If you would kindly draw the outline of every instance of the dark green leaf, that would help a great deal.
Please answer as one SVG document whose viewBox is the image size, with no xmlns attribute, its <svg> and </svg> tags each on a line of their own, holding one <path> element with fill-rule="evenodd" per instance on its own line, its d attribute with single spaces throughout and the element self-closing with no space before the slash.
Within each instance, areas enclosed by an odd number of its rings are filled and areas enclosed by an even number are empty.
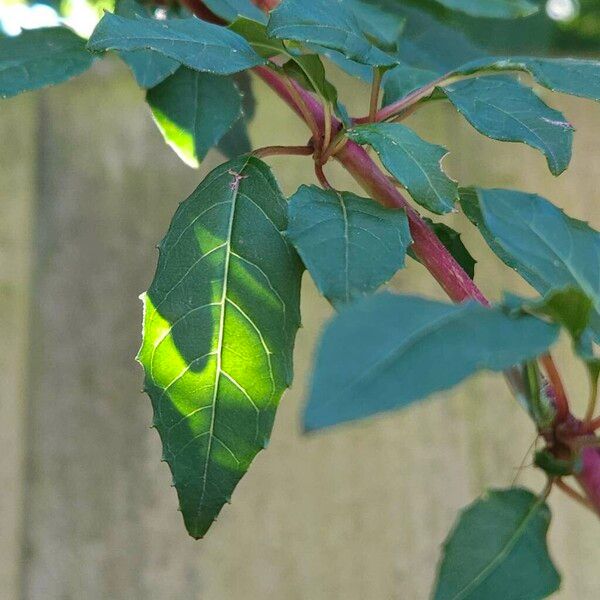
<svg viewBox="0 0 600 600">
<path fill-rule="evenodd" d="M 180 65 L 180 63 L 157 52 L 150 50 L 134 50 L 130 51 L 119 52 L 119 56 L 126 62 L 131 69 L 139 85 L 144 88 L 150 88 L 156 86 L 170 75 L 174 73 Z M 120 0 L 116 5 L 115 10 L 115 14 L 128 18 L 133 18 L 137 17 L 150 18 L 150 14 L 147 8 L 134 0 Z"/>
<path fill-rule="evenodd" d="M 153 115 L 165 139 L 187 165 L 197 168 L 209 149 L 213 147 L 242 115 L 241 97 L 232 79 L 207 73 L 201 73 L 181 66 L 176 73 L 157 86 L 148 91 L 147 100 L 152 110 Z"/>
<path fill-rule="evenodd" d="M 264 63 L 263 59 L 257 55 L 243 38 L 231 30 L 195 18 L 159 20 L 138 18 L 128 19 L 106 12 L 88 41 L 88 48 L 93 51 L 115 50 L 119 51 L 138 50 L 154 50 L 183 64 L 194 70 L 219 74 L 232 74 Z"/>
<path fill-rule="evenodd" d="M 265 13 L 249 0 L 204 0 L 204 4 L 215 14 L 228 22 L 232 22 L 239 16 L 261 22 L 266 23 L 267 18 Z"/>
<path fill-rule="evenodd" d="M 415 90 L 433 82 L 438 78 L 437 72 L 417 68 L 406 65 L 399 65 L 386 73 L 383 80 L 384 94 L 382 104 L 385 106 L 403 98 Z"/>
<path fill-rule="evenodd" d="M 336 306 L 356 299 L 376 289 L 392 277 L 397 270 L 404 266 L 406 249 L 412 243 L 406 215 L 403 211 L 385 208 L 366 198 L 359 197 L 351 193 L 326 190 L 313 186 L 301 186 L 297 192 L 290 198 L 288 236 L 295 246 L 321 292 Z"/>
<path fill-rule="evenodd" d="M 256 158 L 246 157 L 223 164 L 209 174 L 192 195 L 179 208 L 160 247 L 159 262 L 154 280 L 144 297 L 144 323 L 143 342 L 138 358 L 145 370 L 145 385 L 154 406 L 154 423 L 161 436 L 165 458 L 172 471 L 183 517 L 190 535 L 198 539 L 204 535 L 256 455 L 268 442 L 278 401 L 292 378 L 292 349 L 299 322 L 300 261 L 285 237 L 287 206 L 267 166 Z"/>
<path fill-rule="evenodd" d="M 543 152 L 546 156 L 549 168 L 554 175 L 558 175 L 566 169 L 570 161 L 573 137 L 573 127 L 561 113 L 546 106 L 531 89 L 523 86 L 514 79 L 506 76 L 490 76 L 469 79 L 446 86 L 440 89 L 458 110 L 478 131 L 487 136 L 502 141 L 523 142 Z"/>
<path fill-rule="evenodd" d="M 85 41 L 70 30 L 62 27 L 55 27 L 25 31 L 17 37 L 0 37 L 0 97 L 7 98 L 28 91 L 63 82 L 87 70 L 95 59 L 85 48 Z"/>
<path fill-rule="evenodd" d="M 388 171 L 408 190 L 415 201 L 435 213 L 446 213 L 453 210 L 455 202 L 458 198 L 458 185 L 444 173 L 441 167 L 441 161 L 448 152 L 443 147 L 429 143 L 423 140 L 410 129 L 400 124 L 378 123 L 355 127 L 347 132 L 349 138 L 360 144 L 368 144 L 374 148 Z"/>
<path fill-rule="evenodd" d="M 450 388 L 480 369 L 499 371 L 543 353 L 557 338 L 559 328 L 529 315 L 516 319 L 499 309 L 489 309 L 473 302 L 457 305 L 452 305 L 410 296 L 398 296 L 381 293 L 351 305 L 332 320 L 326 328 L 315 361 L 315 368 L 309 400 L 305 414 L 305 427 L 310 430 L 322 428 L 406 406 L 435 392 Z"/>
<path fill-rule="evenodd" d="M 563 477 L 575 474 L 580 472 L 582 467 L 580 458 L 575 460 L 566 460 L 557 458 L 547 450 L 540 450 L 535 452 L 534 463 L 537 467 L 543 470 L 549 475 L 553 477 Z"/>
<path fill-rule="evenodd" d="M 283 66 L 284 72 L 289 76 L 296 80 L 305 88 L 316 93 L 325 101 L 334 104 L 337 102 L 337 90 L 326 78 L 324 67 L 318 55 L 307 54 L 294 57 Z"/>
<path fill-rule="evenodd" d="M 436 0 L 437 2 L 450 9 L 462 12 L 471 16 L 478 17 L 510 19 L 529 16 L 540 10 L 537 5 L 527 0 Z"/>
<path fill-rule="evenodd" d="M 397 6 L 391 6 L 388 0 L 343 0 L 344 5 L 354 14 L 361 27 L 361 30 L 369 37 L 377 42 L 382 46 L 390 50 L 394 50 L 405 23 L 405 17 L 397 10 Z"/>
<path fill-rule="evenodd" d="M 450 227 L 442 223 L 436 223 L 425 217 L 426 222 L 441 242 L 450 253 L 469 276 L 472 280 L 474 278 L 476 261 L 472 256 L 464 245 L 461 239 L 461 235 L 456 231 Z"/>
<path fill-rule="evenodd" d="M 347 9 L 340 0 L 283 0 L 279 6 L 271 13 L 267 29 L 269 36 L 280 39 L 297 41 L 303 43 L 320 45 L 340 52 L 347 58 L 373 66 L 384 66 L 396 63 L 396 59 L 379 49 L 364 35 L 354 13 Z"/>
<path fill-rule="evenodd" d="M 571 218 L 548 201 L 534 194 L 498 189 L 461 189 L 461 205 L 468 217 L 479 229 L 491 249 L 510 267 L 514 269 L 542 295 L 559 288 L 578 287 L 591 299 L 594 307 L 590 322 L 596 338 L 600 340 L 600 279 L 599 275 L 600 234 L 583 222 Z"/>
<path fill-rule="evenodd" d="M 444 554 L 440 566 L 433 600 L 537 600 L 549 596 L 559 588 L 560 576 L 553 564 L 548 551 L 546 538 L 551 516 L 550 511 L 544 500 L 521 488 L 490 491 L 463 511 L 444 545 Z"/>
<path fill-rule="evenodd" d="M 242 117 L 236 121 L 232 127 L 221 139 L 216 146 L 222 154 L 227 158 L 231 159 L 250 152 L 252 147 L 247 128 L 250 121 L 254 118 L 256 101 L 251 86 L 251 80 L 248 72 L 242 72 L 233 76 L 237 88 L 242 97 Z"/>
</svg>

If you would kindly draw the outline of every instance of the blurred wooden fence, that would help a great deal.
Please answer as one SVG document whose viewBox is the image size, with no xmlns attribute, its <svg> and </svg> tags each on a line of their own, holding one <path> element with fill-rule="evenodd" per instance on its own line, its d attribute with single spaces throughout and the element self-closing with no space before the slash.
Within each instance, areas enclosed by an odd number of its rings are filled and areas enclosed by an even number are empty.
<svg viewBox="0 0 600 600">
<path fill-rule="evenodd" d="M 258 459 L 205 541 L 194 542 L 185 534 L 156 433 L 149 429 L 151 415 L 149 399 L 139 393 L 142 373 L 133 360 L 139 340 L 141 305 L 136 297 L 150 282 L 157 258 L 153 247 L 163 235 L 176 205 L 194 189 L 203 174 L 185 168 L 163 143 L 128 74 L 108 64 L 65 86 L 0 102 L 0 332 L 1 389 L 0 418 L 0 599 L 94 599 L 311 600 L 413 600 L 427 599 L 442 542 L 458 510 L 488 486 L 508 486 L 533 437 L 533 429 L 498 376 L 479 376 L 455 391 L 401 413 L 306 438 L 299 434 L 299 417 L 316 337 L 330 310 L 306 277 L 303 304 L 304 327 L 297 338 L 295 386 L 283 399 L 271 445 Z M 526 147 L 487 141 L 443 107 L 432 107 L 412 123 L 430 140 L 447 144 L 453 152 L 446 164 L 462 182 L 535 190 L 565 206 L 571 215 L 600 224 L 600 107 L 572 98 L 554 97 L 549 100 L 567 113 L 578 129 L 572 169 L 557 180 L 547 173 L 544 159 Z M 566 579 L 560 599 L 593 600 L 600 597 L 600 525 L 590 514 L 557 495 L 550 500 L 556 517 L 551 528 L 551 548 Z M 261 107 L 251 133 L 257 146 L 281 142 L 302 143 L 308 136 L 284 105 L 268 100 Z M 499 264 L 458 214 L 448 221 L 469 231 L 464 238 L 480 261 L 476 278 L 489 296 L 497 298 L 502 288 L 527 291 L 514 274 Z M 414 262 L 392 284 L 395 289 L 442 297 L 440 290 Z M 312 175 L 301 158 L 271 161 L 287 192 Z M 582 397 L 586 379 L 563 346 L 558 351 L 572 395 Z M 527 467 L 519 479 L 539 489 L 542 479 Z M 335 166 L 331 175 L 342 188 L 353 185 Z M 221 160 L 211 155 L 203 172 Z"/>
</svg>

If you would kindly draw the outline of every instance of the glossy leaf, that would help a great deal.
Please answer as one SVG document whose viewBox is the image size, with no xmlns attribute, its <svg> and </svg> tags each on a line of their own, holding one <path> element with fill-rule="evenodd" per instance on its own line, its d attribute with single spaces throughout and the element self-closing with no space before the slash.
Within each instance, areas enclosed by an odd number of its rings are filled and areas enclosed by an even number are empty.
<svg viewBox="0 0 600 600">
<path fill-rule="evenodd" d="M 94 59 L 85 47 L 85 41 L 69 29 L 61 27 L 52 27 L 25 31 L 16 37 L 0 37 L 0 97 L 4 98 L 11 97 L 23 92 L 34 90 L 50 85 L 61 83 L 82 73 L 90 67 Z"/>
<path fill-rule="evenodd" d="M 443 147 L 426 142 L 405 125 L 389 123 L 377 123 L 355 127 L 347 132 L 348 137 L 358 143 L 371 145 L 379 156 L 386 169 L 408 190 L 415 201 L 435 213 L 446 213 L 452 211 L 458 196 L 458 185 L 444 173 L 440 164 L 447 151 Z"/>
<path fill-rule="evenodd" d="M 385 208 L 366 198 L 362 198 L 348 192 L 340 192 L 304 185 L 290 198 L 288 235 L 320 290 L 335 306 L 347 303 L 373 291 L 392 277 L 397 270 L 403 267 L 407 248 L 412 243 L 406 214 L 402 211 Z"/>
<path fill-rule="evenodd" d="M 560 576 L 553 564 L 547 548 L 547 533 L 551 517 L 550 511 L 544 500 L 521 488 L 489 491 L 463 511 L 445 543 L 433 600 L 537 600 L 548 597 L 560 587 Z"/>
<path fill-rule="evenodd" d="M 294 57 L 283 66 L 284 72 L 297 81 L 305 88 L 316 93 L 325 101 L 334 104 L 337 102 L 337 89 L 327 80 L 324 67 L 319 56 L 308 54 Z"/>
<path fill-rule="evenodd" d="M 231 159 L 250 152 L 252 147 L 248 131 L 248 126 L 255 114 L 256 100 L 252 91 L 250 75 L 246 72 L 242 72 L 234 76 L 234 82 L 242 99 L 242 115 L 233 125 L 230 130 L 226 132 L 217 144 L 217 148 L 226 158 Z"/>
<path fill-rule="evenodd" d="M 147 92 L 147 101 L 151 108 L 155 120 L 165 139 L 186 164 L 196 169 L 206 154 L 224 135 L 242 115 L 241 97 L 232 79 L 216 75 L 194 71 L 182 66 L 176 73 L 157 86 Z"/>
<path fill-rule="evenodd" d="M 529 16 L 540 10 L 538 6 L 529 0 L 437 0 L 435 1 L 450 9 L 462 12 L 468 15 L 476 17 L 510 19 Z"/>
<path fill-rule="evenodd" d="M 137 82 L 140 87 L 149 88 L 156 86 L 177 70 L 180 65 L 179 62 L 160 53 L 150 50 L 135 50 L 129 51 L 119 52 L 119 56 L 124 60 L 133 72 Z M 116 5 L 114 13 L 122 17 L 131 18 L 141 17 L 150 19 L 150 15 L 146 7 L 133 0 L 120 0 Z"/>
<path fill-rule="evenodd" d="M 155 425 L 163 442 L 164 457 L 171 469 L 186 527 L 192 537 L 202 538 L 256 455 L 268 442 L 278 401 L 292 378 L 292 349 L 299 322 L 299 299 L 301 268 L 297 255 L 282 233 L 287 225 L 287 206 L 267 166 L 256 158 L 245 157 L 224 164 L 213 170 L 177 211 L 166 236 L 159 246 L 160 253 L 156 275 L 147 293 L 143 295 L 144 311 L 143 343 L 138 358 L 145 370 L 145 388 L 153 401 Z"/>
<path fill-rule="evenodd" d="M 233 21 L 240 16 L 260 22 L 266 22 L 267 18 L 264 12 L 257 7 L 251 0 L 203 0 L 204 4 L 216 15 L 229 22 Z"/>
<path fill-rule="evenodd" d="M 591 326 L 595 333 L 596 339 L 600 339 L 600 234 L 584 222 L 571 218 L 548 201 L 538 195 L 508 190 L 494 189 L 469 189 L 461 191 L 461 205 L 469 218 L 479 229 L 491 249 L 510 267 L 514 269 L 542 295 L 559 288 L 576 287 L 582 290 L 593 302 L 594 309 L 591 318 Z"/>
<path fill-rule="evenodd" d="M 263 63 L 263 59 L 257 55 L 243 38 L 229 29 L 206 22 L 196 18 L 159 20 L 138 18 L 134 19 L 125 18 L 106 12 L 89 39 L 88 48 L 93 51 L 115 50 L 119 51 L 140 50 L 154 50 L 183 64 L 194 70 L 224 75 L 239 72 Z"/>
<path fill-rule="evenodd" d="M 368 40 L 362 31 L 360 25 L 353 12 L 347 9 L 341 0 L 283 0 L 279 6 L 271 13 L 267 29 L 268 35 L 276 39 L 291 40 L 303 43 L 320 45 L 341 52 L 345 57 L 367 65 L 378 66 L 392 65 L 397 62 L 395 58 L 384 52 Z"/>
<path fill-rule="evenodd" d="M 384 94 L 382 102 L 383 107 L 405 97 L 412 92 L 435 81 L 439 77 L 436 72 L 424 69 L 420 69 L 406 65 L 399 65 L 386 73 L 383 80 Z"/>
<path fill-rule="evenodd" d="M 364 418 L 381 412 L 404 407 L 433 393 L 450 388 L 477 371 L 484 369 L 499 371 L 543 353 L 557 338 L 559 328 L 534 317 L 513 318 L 498 308 L 487 308 L 473 302 L 453 305 L 411 296 L 400 296 L 382 293 L 367 298 L 346 308 L 327 325 L 318 349 L 309 400 L 305 413 L 305 427 L 310 430 L 323 428 L 344 422 Z"/>
<path fill-rule="evenodd" d="M 546 106 L 531 89 L 523 86 L 514 79 L 506 76 L 490 76 L 465 80 L 440 88 L 462 115 L 481 133 L 496 140 L 518 142 L 522 142 L 543 152 L 546 157 L 550 171 L 555 175 L 562 173 L 570 163 L 573 137 L 573 127 L 561 113 Z"/>
</svg>

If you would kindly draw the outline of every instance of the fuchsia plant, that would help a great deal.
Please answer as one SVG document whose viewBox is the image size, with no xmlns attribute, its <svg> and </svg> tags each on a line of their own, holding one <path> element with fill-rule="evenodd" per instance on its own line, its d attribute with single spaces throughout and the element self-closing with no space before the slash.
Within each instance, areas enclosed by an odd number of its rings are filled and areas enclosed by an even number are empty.
<svg viewBox="0 0 600 600">
<path fill-rule="evenodd" d="M 292 350 L 300 319 L 299 296 L 304 267 L 338 312 L 325 329 L 315 359 L 313 381 L 304 416 L 305 429 L 313 431 L 404 406 L 455 385 L 481 368 L 503 372 L 513 392 L 535 423 L 545 447 L 535 453 L 535 464 L 547 474 L 547 486 L 539 496 L 520 488 L 491 491 L 463 512 L 445 544 L 434 593 L 435 598 L 544 598 L 555 591 L 561 581 L 545 546 L 550 513 L 545 500 L 555 487 L 600 516 L 600 454 L 596 400 L 600 363 L 593 350 L 600 336 L 600 234 L 537 195 L 502 189 L 461 188 L 443 172 L 440 161 L 447 151 L 418 137 L 402 121 L 432 99 L 448 101 L 480 132 L 500 141 L 524 142 L 544 153 L 552 174 L 559 175 L 569 164 L 574 127 L 514 76 L 524 71 L 548 89 L 600 101 L 600 61 L 489 56 L 442 21 L 450 9 L 484 17 L 517 18 L 537 10 L 529 0 L 282 0 L 182 0 L 181 4 L 143 4 L 124 0 L 100 21 L 87 45 L 67 29 L 40 30 L 0 41 L 0 93 L 6 96 L 66 79 L 88 68 L 97 53 L 113 50 L 130 66 L 168 143 L 194 167 L 215 144 L 231 159 L 211 172 L 179 207 L 162 243 L 155 279 L 144 297 L 144 336 L 138 358 L 145 370 L 145 382 L 187 529 L 194 538 L 202 538 L 259 450 L 267 445 L 279 398 L 292 381 Z M 533 300 L 508 294 L 500 305 L 491 305 L 473 281 L 474 262 L 455 231 L 421 216 L 420 209 L 442 215 L 460 207 L 498 257 L 540 292 Z M 311 138 L 306 145 L 250 148 L 244 126 L 254 111 L 247 72 L 263 80 L 306 124 Z M 591 379 L 587 414 L 574 415 L 550 350 L 562 327 L 572 336 L 574 354 L 586 364 Z M 375 291 L 403 266 L 407 255 L 423 264 L 455 304 Z M 313 161 L 317 185 L 304 185 L 286 201 L 264 159 L 273 155 L 299 155 Z M 323 57 L 372 86 L 367 115 L 349 117 L 323 67 Z M 326 177 L 327 165 L 335 159 L 353 176 L 365 196 L 334 189 Z M 365 147 L 373 148 L 382 166 L 371 157 Z"/>
</svg>

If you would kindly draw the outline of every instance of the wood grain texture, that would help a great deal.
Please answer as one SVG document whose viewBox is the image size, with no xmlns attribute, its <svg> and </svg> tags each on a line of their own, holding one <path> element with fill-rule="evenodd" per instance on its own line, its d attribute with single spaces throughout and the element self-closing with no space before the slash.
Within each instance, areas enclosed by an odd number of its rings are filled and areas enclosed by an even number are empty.
<svg viewBox="0 0 600 600">
<path fill-rule="evenodd" d="M 156 432 L 150 429 L 150 401 L 140 393 L 142 374 L 132 359 L 138 347 L 141 305 L 136 296 L 148 286 L 156 261 L 154 246 L 163 235 L 175 207 L 221 158 L 213 154 L 199 172 L 186 169 L 163 143 L 125 70 L 100 65 L 79 80 L 41 94 L 42 122 L 37 178 L 35 270 L 28 373 L 27 469 L 22 472 L 28 495 L 20 516 L 26 527 L 21 597 L 28 599 L 239 600 L 427 599 L 442 543 L 457 511 L 488 485 L 508 486 L 533 436 L 533 429 L 499 376 L 479 376 L 460 388 L 401 413 L 307 437 L 300 435 L 300 417 L 316 336 L 331 310 L 305 275 L 302 324 L 296 348 L 296 382 L 282 400 L 270 447 L 260 455 L 205 540 L 194 543 L 185 533 Z M 463 184 L 475 183 L 535 190 L 566 207 L 570 213 L 600 226 L 597 185 L 600 180 L 600 106 L 555 95 L 551 102 L 573 120 L 578 129 L 572 169 L 558 179 L 548 175 L 544 159 L 528 148 L 485 140 L 443 107 L 431 107 L 410 122 L 426 140 L 447 145 L 456 153 L 445 162 Z M 594 517 L 557 495 L 550 502 L 557 516 L 551 528 L 551 548 L 566 579 L 559 600 L 594 600 L 600 587 L 598 524 Z M 504 288 L 524 292 L 528 288 L 493 256 L 459 214 L 442 219 L 465 232 L 465 242 L 479 261 L 476 279 L 493 299 Z M 250 131 L 255 145 L 304 143 L 308 134 L 280 102 L 265 100 Z M 420 265 L 413 262 L 392 280 L 393 289 L 443 298 L 442 293 Z M 276 158 L 269 160 L 288 194 L 313 177 L 305 158 Z M 563 344 L 558 354 L 570 392 L 582 397 L 586 381 Z M 0 573 L 14 571 L 15 549 L 1 537 Z M 337 165 L 327 166 L 329 176 L 341 189 L 357 190 Z M 539 490 L 542 479 L 526 467 L 519 480 Z M 16 116 L 0 112 L 0 130 Z M 18 147 L 19 165 L 28 155 L 27 144 Z M 29 115 L 26 102 L 13 110 Z M 10 266 L 22 278 L 27 267 Z M 266 98 L 266 88 L 257 83 L 259 97 Z M 345 96 L 359 96 L 346 85 Z"/>
</svg>

